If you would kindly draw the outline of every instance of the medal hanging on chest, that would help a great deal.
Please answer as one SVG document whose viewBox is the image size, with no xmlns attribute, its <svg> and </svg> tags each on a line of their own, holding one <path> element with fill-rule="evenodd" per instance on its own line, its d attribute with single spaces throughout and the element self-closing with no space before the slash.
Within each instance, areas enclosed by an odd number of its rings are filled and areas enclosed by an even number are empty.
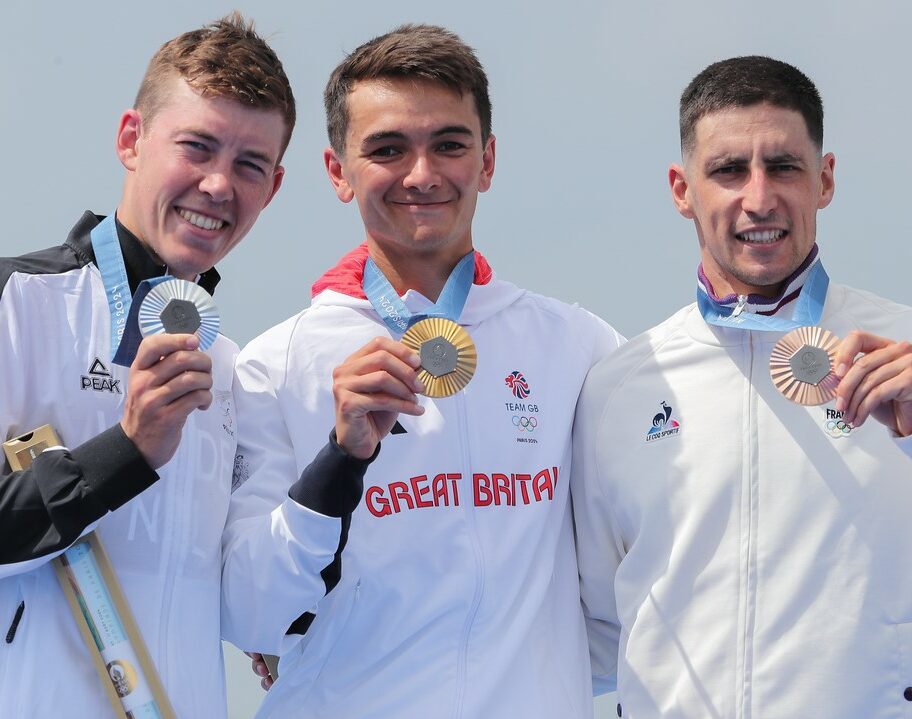
<svg viewBox="0 0 912 719">
<path fill-rule="evenodd" d="M 418 377 L 424 386 L 426 396 L 436 398 L 448 397 L 465 388 L 474 374 L 477 364 L 477 350 L 468 332 L 456 322 L 465 304 L 474 276 L 474 252 L 470 252 L 460 260 L 451 273 L 435 304 L 425 312 L 412 314 L 377 265 L 369 257 L 365 265 L 363 287 L 366 296 L 389 329 L 396 335 L 401 334 L 401 342 L 418 353 L 421 361 Z"/>
<path fill-rule="evenodd" d="M 839 381 L 833 369 L 835 353 L 840 341 L 835 334 L 819 327 L 801 327 L 786 334 L 775 345 L 770 358 L 770 373 L 774 385 L 789 400 L 808 406 L 824 404 L 834 398 Z"/>
</svg>

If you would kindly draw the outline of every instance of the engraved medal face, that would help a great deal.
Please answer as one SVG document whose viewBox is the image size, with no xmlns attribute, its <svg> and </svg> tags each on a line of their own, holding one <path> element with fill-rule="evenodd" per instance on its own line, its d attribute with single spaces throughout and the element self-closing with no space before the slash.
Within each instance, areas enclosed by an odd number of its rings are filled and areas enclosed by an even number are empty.
<svg viewBox="0 0 912 719">
<path fill-rule="evenodd" d="M 804 345 L 788 360 L 795 378 L 803 382 L 817 386 L 831 371 L 831 365 L 828 353 L 821 348 L 808 345 Z"/>
<path fill-rule="evenodd" d="M 442 318 L 428 318 L 418 322 L 408 329 L 401 339 L 402 343 L 419 353 L 421 361 L 418 377 L 425 386 L 425 396 L 437 398 L 449 396 L 464 388 L 472 378 L 477 364 L 477 350 L 469 334 L 455 322 Z"/>
<path fill-rule="evenodd" d="M 160 318 L 165 332 L 172 334 L 182 333 L 189 334 L 194 333 L 201 326 L 201 320 L 198 310 L 191 301 L 179 299 L 171 299 L 161 313 Z"/>
<path fill-rule="evenodd" d="M 145 337 L 153 334 L 168 333 L 195 333 L 199 337 L 201 350 L 208 349 L 214 342 L 219 332 L 219 317 L 217 308 L 212 298 L 205 290 L 194 283 L 178 279 L 171 279 L 155 285 L 144 298 L 138 313 L 138 321 L 141 334 Z"/>
<path fill-rule="evenodd" d="M 419 351 L 422 368 L 434 377 L 440 377 L 454 371 L 458 362 L 458 351 L 456 347 L 442 336 L 438 336 L 421 344 Z"/>
<path fill-rule="evenodd" d="M 802 327 L 791 331 L 779 340 L 772 351 L 770 361 L 770 374 L 776 388 L 789 400 L 808 406 L 824 404 L 834 398 L 839 381 L 833 370 L 835 353 L 840 341 L 833 333 L 818 327 Z"/>
</svg>

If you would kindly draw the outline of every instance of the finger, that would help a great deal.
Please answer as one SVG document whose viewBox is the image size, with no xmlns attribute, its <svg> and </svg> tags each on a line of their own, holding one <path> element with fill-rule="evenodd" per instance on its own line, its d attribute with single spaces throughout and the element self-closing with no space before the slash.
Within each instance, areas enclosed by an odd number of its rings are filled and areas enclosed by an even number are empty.
<svg viewBox="0 0 912 719">
<path fill-rule="evenodd" d="M 420 367 L 420 359 L 417 353 L 412 350 L 405 345 L 388 337 L 383 336 L 379 336 L 372 339 L 358 350 L 347 358 L 343 364 L 365 357 L 376 352 L 385 352 L 397 358 L 415 368 Z"/>
<path fill-rule="evenodd" d="M 864 396 L 855 397 L 860 385 L 865 381 L 884 380 L 894 375 L 897 370 L 889 371 L 878 374 L 878 370 L 908 353 L 907 347 L 908 343 L 896 343 L 889 340 L 887 345 L 867 353 L 855 360 L 850 369 L 844 373 L 837 387 L 837 393 L 836 410 L 840 411 L 857 407 Z"/>
<path fill-rule="evenodd" d="M 151 367 L 140 371 L 148 374 L 150 378 L 149 382 L 153 385 L 160 385 L 165 384 L 182 373 L 187 372 L 195 372 L 212 373 L 212 359 L 207 354 L 197 351 L 179 350 L 160 359 L 160 361 Z"/>
<path fill-rule="evenodd" d="M 385 351 L 378 351 L 345 363 L 334 369 L 333 374 L 334 383 L 341 384 L 346 384 L 358 378 L 373 375 L 379 372 L 385 373 L 399 381 L 413 392 L 421 392 L 424 388 L 418 379 L 415 367 L 401 357 Z M 411 353 L 416 358 L 415 353 Z M 374 380 L 378 380 L 375 375 Z"/>
<path fill-rule="evenodd" d="M 406 398 L 391 394 L 380 392 L 368 394 L 360 393 L 343 392 L 336 398 L 337 414 L 344 418 L 351 419 L 363 417 L 370 413 L 379 412 L 403 413 L 416 416 L 423 414 L 425 410 L 423 406 L 418 403 L 417 397 Z"/>
<path fill-rule="evenodd" d="M 416 392 L 412 389 L 417 381 L 420 386 L 420 381 L 413 377 L 407 383 L 385 371 L 377 371 L 369 374 L 344 377 L 335 382 L 333 388 L 334 394 L 339 395 L 346 393 L 359 394 L 370 394 L 383 393 L 396 396 L 411 401 L 417 401 Z"/>
<path fill-rule="evenodd" d="M 847 335 L 840 344 L 834 356 L 835 374 L 841 378 L 844 377 L 851 367 L 855 359 L 859 353 L 869 353 L 892 344 L 892 340 L 858 330 L 854 330 Z"/>
<path fill-rule="evenodd" d="M 268 691 L 274 683 L 274 680 L 268 675 L 261 680 L 261 686 L 264 691 Z"/>
<path fill-rule="evenodd" d="M 140 343 L 136 356 L 131 366 L 140 369 L 146 369 L 158 363 L 161 358 L 180 350 L 196 350 L 199 346 L 199 338 L 192 334 L 170 334 L 164 333 L 145 337 Z"/>
<path fill-rule="evenodd" d="M 894 401 L 906 402 L 912 400 L 912 356 L 903 353 L 901 356 L 886 364 L 879 366 L 868 373 L 856 388 L 848 405 L 845 420 L 859 426 L 883 404 Z"/>
</svg>

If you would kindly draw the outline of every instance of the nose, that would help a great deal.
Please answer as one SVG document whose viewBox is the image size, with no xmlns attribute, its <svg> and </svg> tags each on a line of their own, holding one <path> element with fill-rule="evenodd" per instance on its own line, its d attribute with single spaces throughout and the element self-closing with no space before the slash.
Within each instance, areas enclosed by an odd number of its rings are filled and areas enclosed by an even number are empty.
<svg viewBox="0 0 912 719">
<path fill-rule="evenodd" d="M 756 169 L 752 171 L 743 189 L 742 207 L 746 213 L 763 217 L 768 216 L 776 209 L 777 201 L 775 189 L 769 178 L 765 169 Z"/>
<path fill-rule="evenodd" d="M 403 181 L 404 187 L 421 192 L 429 192 L 440 185 L 440 178 L 434 166 L 433 160 L 425 153 L 418 153 L 415 157 Z"/>
<path fill-rule="evenodd" d="M 204 193 L 209 195 L 213 202 L 218 203 L 222 203 L 233 199 L 233 187 L 229 173 L 220 168 L 211 168 L 206 171 L 199 185 L 199 190 Z"/>
</svg>

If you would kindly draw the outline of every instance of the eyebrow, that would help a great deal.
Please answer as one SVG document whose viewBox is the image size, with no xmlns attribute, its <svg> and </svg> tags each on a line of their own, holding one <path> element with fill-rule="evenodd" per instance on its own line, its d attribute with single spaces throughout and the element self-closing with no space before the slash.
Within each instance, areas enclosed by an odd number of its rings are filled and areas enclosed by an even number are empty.
<svg viewBox="0 0 912 719">
<path fill-rule="evenodd" d="M 270 166 L 276 166 L 276 160 L 265 153 L 257 150 L 244 150 L 241 154 L 249 158 L 258 160 Z M 184 129 L 183 132 L 204 140 L 216 146 L 220 146 L 221 144 L 217 137 L 205 131 L 196 129 Z"/>
<path fill-rule="evenodd" d="M 728 154 L 708 160 L 705 166 L 705 171 L 710 172 L 721 167 L 729 165 L 747 165 L 747 160 L 744 156 Z M 806 161 L 801 157 L 789 152 L 784 152 L 779 154 L 763 157 L 763 163 L 767 165 L 784 164 L 802 164 Z"/>
<path fill-rule="evenodd" d="M 392 131 L 380 131 L 369 135 L 364 138 L 362 142 L 362 146 L 389 140 L 407 140 L 406 134 L 400 131 L 390 130 Z M 450 125 L 435 130 L 431 133 L 431 137 L 435 138 L 446 135 L 458 135 L 471 136 L 473 133 L 469 127 L 462 125 Z"/>
</svg>

